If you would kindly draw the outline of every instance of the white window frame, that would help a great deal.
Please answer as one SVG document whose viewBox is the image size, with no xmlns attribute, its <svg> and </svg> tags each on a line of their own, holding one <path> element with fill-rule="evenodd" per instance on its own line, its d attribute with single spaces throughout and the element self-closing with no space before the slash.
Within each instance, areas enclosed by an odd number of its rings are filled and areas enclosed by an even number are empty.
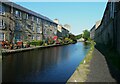
<svg viewBox="0 0 120 84">
<path fill-rule="evenodd" d="M 34 21 L 34 16 L 32 16 L 32 21 Z"/>
<path fill-rule="evenodd" d="M 37 18 L 37 23 L 39 23 L 39 18 Z"/>
<path fill-rule="evenodd" d="M 26 13 L 26 19 L 29 19 L 29 14 Z"/>
</svg>

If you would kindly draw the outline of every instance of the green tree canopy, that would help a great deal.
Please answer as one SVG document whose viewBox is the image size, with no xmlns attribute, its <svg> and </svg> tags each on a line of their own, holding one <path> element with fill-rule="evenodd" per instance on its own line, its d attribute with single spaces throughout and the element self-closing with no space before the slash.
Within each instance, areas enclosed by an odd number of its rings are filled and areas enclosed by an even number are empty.
<svg viewBox="0 0 120 84">
<path fill-rule="evenodd" d="M 82 34 L 78 34 L 80 35 L 76 35 L 76 39 L 78 39 L 82 38 Z"/>
<path fill-rule="evenodd" d="M 86 42 L 90 37 L 90 32 L 88 30 L 84 30 L 83 33 L 83 37 Z"/>
</svg>

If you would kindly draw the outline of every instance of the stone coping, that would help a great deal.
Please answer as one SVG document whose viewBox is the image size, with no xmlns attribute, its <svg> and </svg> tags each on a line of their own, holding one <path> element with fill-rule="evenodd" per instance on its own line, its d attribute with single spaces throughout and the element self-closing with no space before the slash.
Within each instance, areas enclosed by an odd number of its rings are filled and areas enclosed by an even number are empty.
<svg viewBox="0 0 120 84">
<path fill-rule="evenodd" d="M 19 52 L 32 50 L 41 48 L 45 48 L 58 46 L 63 46 L 59 44 L 52 44 L 54 45 L 41 46 L 37 46 L 26 48 L 15 49 L 9 50 L 11 49 L 1 49 L 2 54 L 12 53 Z M 65 44 L 63 45 L 67 45 L 69 44 Z"/>
</svg>

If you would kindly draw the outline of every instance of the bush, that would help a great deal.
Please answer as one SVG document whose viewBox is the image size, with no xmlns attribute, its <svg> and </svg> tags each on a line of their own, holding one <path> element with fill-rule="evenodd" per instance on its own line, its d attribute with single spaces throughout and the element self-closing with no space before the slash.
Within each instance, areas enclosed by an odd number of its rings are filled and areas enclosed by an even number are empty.
<svg viewBox="0 0 120 84">
<path fill-rule="evenodd" d="M 43 43 L 42 47 L 43 46 L 47 46 L 48 44 L 47 43 Z"/>
<path fill-rule="evenodd" d="M 31 45 L 40 46 L 44 43 L 43 42 L 42 40 L 37 40 L 39 41 L 34 41 L 30 42 Z"/>
<path fill-rule="evenodd" d="M 64 43 L 70 43 L 68 44 L 72 43 L 76 43 L 78 41 L 76 39 L 66 38 L 64 39 Z"/>
<path fill-rule="evenodd" d="M 64 41 L 64 43 L 69 43 L 70 39 L 69 38 L 65 38 Z"/>
<path fill-rule="evenodd" d="M 54 40 L 50 39 L 48 41 L 48 45 L 54 44 L 56 42 Z"/>
</svg>

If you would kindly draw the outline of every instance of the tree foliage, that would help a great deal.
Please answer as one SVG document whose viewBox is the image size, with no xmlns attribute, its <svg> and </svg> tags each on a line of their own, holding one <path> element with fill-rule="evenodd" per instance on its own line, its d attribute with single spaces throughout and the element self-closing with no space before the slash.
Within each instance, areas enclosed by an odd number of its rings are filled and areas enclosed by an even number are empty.
<svg viewBox="0 0 120 84">
<path fill-rule="evenodd" d="M 72 34 L 69 34 L 69 38 L 74 41 L 72 42 L 75 43 L 77 42 L 76 36 Z"/>
<path fill-rule="evenodd" d="M 80 35 L 76 35 L 76 39 L 81 39 L 82 38 L 82 34 L 78 34 Z"/>
<path fill-rule="evenodd" d="M 86 42 L 90 37 L 90 32 L 88 30 L 84 30 L 83 33 L 82 37 L 83 37 Z"/>
</svg>

